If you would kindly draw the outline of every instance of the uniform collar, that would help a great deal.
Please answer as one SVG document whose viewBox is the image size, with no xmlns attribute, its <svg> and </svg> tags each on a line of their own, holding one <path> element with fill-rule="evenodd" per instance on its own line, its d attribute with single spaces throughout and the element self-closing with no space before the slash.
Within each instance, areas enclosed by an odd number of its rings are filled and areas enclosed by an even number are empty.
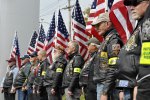
<svg viewBox="0 0 150 100">
<path fill-rule="evenodd" d="M 110 33 L 111 35 L 111 31 L 114 29 L 112 28 L 106 32 L 103 36 L 105 39 Z"/>
<path fill-rule="evenodd" d="M 74 53 L 68 56 L 69 59 L 71 59 L 76 55 L 79 53 L 77 52 Z"/>
</svg>

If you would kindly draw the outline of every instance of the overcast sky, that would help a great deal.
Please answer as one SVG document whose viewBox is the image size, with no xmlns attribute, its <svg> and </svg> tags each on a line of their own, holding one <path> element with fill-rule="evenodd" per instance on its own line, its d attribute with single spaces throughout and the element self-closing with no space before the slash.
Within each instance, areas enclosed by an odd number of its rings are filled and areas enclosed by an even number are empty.
<svg viewBox="0 0 150 100">
<path fill-rule="evenodd" d="M 40 0 L 40 20 L 43 19 L 43 24 L 46 34 L 49 26 L 49 24 L 52 18 L 54 12 L 57 11 L 58 11 L 59 7 L 60 9 L 66 7 L 68 4 L 68 0 Z M 86 8 L 91 6 L 93 0 L 79 0 L 79 2 L 81 6 L 82 11 Z M 63 18 L 65 21 L 66 26 L 67 24 L 67 30 L 68 28 L 68 22 L 69 24 L 68 19 L 68 10 L 61 10 Z M 71 0 L 71 5 L 72 5 L 74 4 L 76 0 Z"/>
</svg>

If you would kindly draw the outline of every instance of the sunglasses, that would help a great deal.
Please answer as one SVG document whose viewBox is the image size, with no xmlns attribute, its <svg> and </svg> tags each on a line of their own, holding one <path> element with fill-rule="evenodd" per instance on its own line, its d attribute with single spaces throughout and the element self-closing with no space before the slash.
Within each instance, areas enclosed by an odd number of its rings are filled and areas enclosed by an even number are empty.
<svg viewBox="0 0 150 100">
<path fill-rule="evenodd" d="M 124 5 L 129 6 L 136 6 L 142 2 L 143 1 L 149 1 L 147 0 L 124 0 Z"/>
</svg>

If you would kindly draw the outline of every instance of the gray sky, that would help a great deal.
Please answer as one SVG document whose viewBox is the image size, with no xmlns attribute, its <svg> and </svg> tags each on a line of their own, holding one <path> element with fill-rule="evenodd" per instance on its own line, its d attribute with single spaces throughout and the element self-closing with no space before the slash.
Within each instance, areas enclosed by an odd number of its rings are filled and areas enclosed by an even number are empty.
<svg viewBox="0 0 150 100">
<path fill-rule="evenodd" d="M 46 34 L 49 26 L 49 24 L 51 21 L 54 11 L 58 11 L 59 7 L 60 9 L 67 6 L 68 4 L 68 0 L 40 0 L 40 20 L 43 19 L 45 20 L 43 20 L 43 24 Z M 94 0 L 79 0 L 79 2 L 81 6 L 82 11 L 86 8 L 91 6 L 91 5 L 93 1 Z M 63 18 L 67 27 L 68 30 L 68 10 L 61 10 Z M 71 0 L 71 5 L 72 5 L 74 4 L 76 0 Z"/>
</svg>

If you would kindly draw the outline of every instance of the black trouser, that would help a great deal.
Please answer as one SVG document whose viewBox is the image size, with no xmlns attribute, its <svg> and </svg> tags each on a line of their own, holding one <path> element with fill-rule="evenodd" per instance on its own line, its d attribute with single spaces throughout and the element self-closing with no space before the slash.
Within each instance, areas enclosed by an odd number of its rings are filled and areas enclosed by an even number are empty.
<svg viewBox="0 0 150 100">
<path fill-rule="evenodd" d="M 119 90 L 117 89 L 112 89 L 112 90 L 108 92 L 108 100 L 119 100 Z"/>
<path fill-rule="evenodd" d="M 56 95 L 51 94 L 51 89 L 53 88 L 49 86 L 47 87 L 46 88 L 48 96 L 48 100 L 62 100 L 62 95 L 61 90 L 57 90 L 55 94 Z"/>
<path fill-rule="evenodd" d="M 148 66 L 144 67 L 141 67 L 139 70 L 139 76 L 138 87 L 137 96 L 137 100 L 150 100 L 150 75 L 149 77 L 150 73 L 150 67 Z"/>
<path fill-rule="evenodd" d="M 4 88 L 4 100 L 15 100 L 15 93 L 10 93 L 10 88 Z"/>
<path fill-rule="evenodd" d="M 37 87 L 39 88 L 39 92 L 41 92 L 39 94 L 35 93 L 34 96 L 34 100 L 48 100 L 47 92 L 46 91 L 46 87 L 42 86 L 39 86 L 41 87 Z"/>
<path fill-rule="evenodd" d="M 94 91 L 87 90 L 86 93 L 85 97 L 86 95 L 85 99 L 86 97 L 86 100 L 97 100 L 97 93 L 98 92 Z"/>
</svg>

